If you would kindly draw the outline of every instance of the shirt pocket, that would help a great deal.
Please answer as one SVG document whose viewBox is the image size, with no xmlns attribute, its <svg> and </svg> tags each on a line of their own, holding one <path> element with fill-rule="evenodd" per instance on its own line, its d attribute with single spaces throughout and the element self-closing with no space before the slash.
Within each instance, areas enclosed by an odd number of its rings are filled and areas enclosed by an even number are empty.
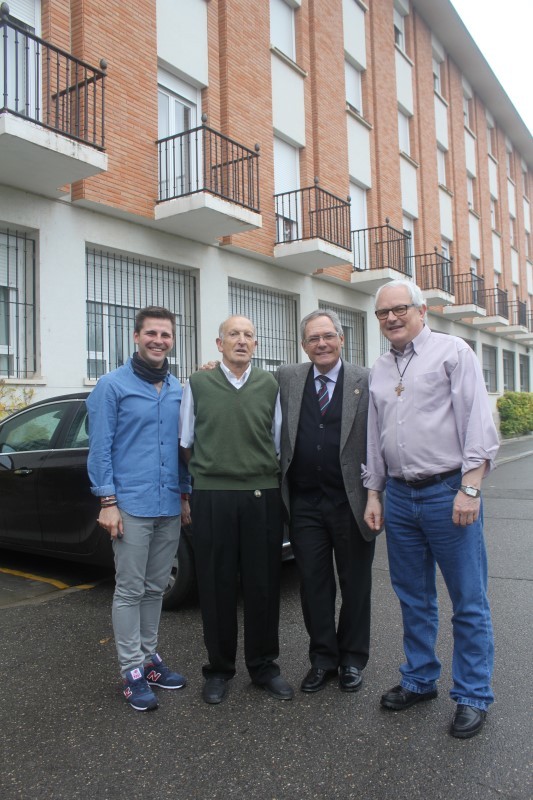
<svg viewBox="0 0 533 800">
<path fill-rule="evenodd" d="M 414 405 L 417 410 L 424 412 L 431 412 L 449 402 L 449 381 L 439 372 L 429 372 L 414 377 Z"/>
</svg>

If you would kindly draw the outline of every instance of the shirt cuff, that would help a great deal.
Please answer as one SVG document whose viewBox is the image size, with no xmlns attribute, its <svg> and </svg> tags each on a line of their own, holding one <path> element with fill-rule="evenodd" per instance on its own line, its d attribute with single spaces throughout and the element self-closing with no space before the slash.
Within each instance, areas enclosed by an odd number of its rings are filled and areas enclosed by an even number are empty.
<svg viewBox="0 0 533 800">
<path fill-rule="evenodd" d="M 114 484 L 107 484 L 109 485 L 95 486 L 91 486 L 91 490 L 92 494 L 99 497 L 106 496 L 116 495 L 116 492 Z"/>
</svg>

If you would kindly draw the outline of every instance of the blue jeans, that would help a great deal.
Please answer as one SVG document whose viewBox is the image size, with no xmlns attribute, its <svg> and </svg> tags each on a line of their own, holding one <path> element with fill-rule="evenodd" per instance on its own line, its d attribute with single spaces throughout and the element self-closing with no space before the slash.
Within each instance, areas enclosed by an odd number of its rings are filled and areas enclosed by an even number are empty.
<svg viewBox="0 0 533 800">
<path fill-rule="evenodd" d="M 113 540 L 115 567 L 115 589 L 112 608 L 113 628 L 119 663 L 122 675 L 136 667 L 141 667 L 150 660 L 150 656 L 157 652 L 158 632 L 161 613 L 163 593 L 167 586 L 179 542 L 181 516 L 152 518 L 134 517 L 121 510 L 124 529 L 124 539 Z"/>
<path fill-rule="evenodd" d="M 438 628 L 438 612 L 436 582 L 436 563 L 441 570 L 453 607 L 452 621 L 454 642 L 452 669 L 453 685 L 450 695 L 456 702 L 485 710 L 493 701 L 491 682 L 494 649 L 491 617 L 487 594 L 487 560 L 483 535 L 482 506 L 478 521 L 463 528 L 451 522 L 453 502 L 461 482 L 461 474 L 420 489 L 412 488 L 392 478 L 387 481 L 385 508 L 385 525 L 391 582 L 401 604 L 404 632 L 403 642 L 406 661 L 400 668 L 402 686 L 411 691 L 422 693 L 435 690 L 441 667 L 435 651 Z"/>
</svg>

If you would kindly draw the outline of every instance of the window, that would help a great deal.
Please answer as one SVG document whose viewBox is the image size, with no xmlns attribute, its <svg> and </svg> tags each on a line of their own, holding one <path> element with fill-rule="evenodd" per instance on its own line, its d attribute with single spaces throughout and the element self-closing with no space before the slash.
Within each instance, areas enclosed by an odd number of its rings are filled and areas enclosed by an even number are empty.
<svg viewBox="0 0 533 800">
<path fill-rule="evenodd" d="M 270 0 L 270 32 L 272 45 L 289 57 L 292 61 L 296 61 L 295 32 L 295 9 L 285 0 Z"/>
<path fill-rule="evenodd" d="M 469 174 L 467 174 L 467 196 L 468 206 L 469 210 L 475 210 L 475 178 Z"/>
<path fill-rule="evenodd" d="M 437 149 L 437 163 L 438 183 L 443 186 L 447 186 L 446 177 L 446 158 L 447 154 L 445 150 L 439 147 Z"/>
<path fill-rule="evenodd" d="M 160 83 L 158 87 L 158 108 L 159 200 L 162 201 L 191 193 L 200 188 L 197 182 L 202 179 L 198 174 L 198 166 L 201 162 L 201 138 L 193 132 L 197 125 L 197 113 L 198 101 L 197 90 L 171 75 L 160 71 L 159 76 Z"/>
<path fill-rule="evenodd" d="M 345 61 L 345 73 L 346 95 L 346 100 L 350 107 L 362 115 L 363 114 L 362 91 L 362 72 L 358 68 L 348 61 Z"/>
<path fill-rule="evenodd" d="M 488 392 L 497 392 L 497 348 L 486 345 L 482 345 L 482 368 L 485 384 Z"/>
<path fill-rule="evenodd" d="M 516 235 L 516 219 L 510 215 L 509 220 L 509 227 L 510 243 L 511 247 L 516 248 L 517 244 Z"/>
<path fill-rule="evenodd" d="M 87 249 L 86 256 L 87 282 L 87 375 L 89 379 L 95 379 L 123 364 L 134 351 L 133 336 L 135 314 L 140 309 L 149 305 L 164 306 L 176 315 L 176 341 L 174 349 L 169 357 L 170 371 L 183 382 L 197 366 L 195 279 L 191 272 L 98 250 Z"/>
<path fill-rule="evenodd" d="M 503 385 L 504 391 L 515 391 L 515 357 L 513 352 L 509 351 L 503 350 Z"/>
<path fill-rule="evenodd" d="M 323 310 L 330 310 L 335 312 L 338 316 L 343 327 L 344 337 L 343 358 L 348 362 L 364 366 L 366 362 L 365 359 L 365 317 L 362 313 L 334 305 L 333 304 L 320 301 L 319 308 Z"/>
<path fill-rule="evenodd" d="M 530 392 L 530 375 L 529 360 L 529 356 L 520 354 L 519 357 L 520 388 L 520 392 Z"/>
<path fill-rule="evenodd" d="M 53 439 L 63 417 L 71 408 L 70 403 L 66 402 L 31 409 L 10 421 L 5 422 L 2 428 L 0 440 L 0 453 L 36 451 L 52 449 Z"/>
<path fill-rule="evenodd" d="M 491 120 L 487 119 L 487 145 L 488 153 L 495 159 L 497 155 L 496 146 L 496 133 L 494 124 Z"/>
<path fill-rule="evenodd" d="M 229 280 L 229 313 L 248 317 L 256 325 L 258 345 L 253 358 L 254 365 L 273 372 L 282 364 L 296 362 L 298 353 L 298 329 L 296 300 L 288 294 Z"/>
<path fill-rule="evenodd" d="M 433 72 L 433 81 L 434 91 L 442 96 L 442 62 L 433 56 L 432 62 Z"/>
<path fill-rule="evenodd" d="M 0 232 L 0 378 L 25 378 L 32 377 L 36 371 L 35 352 L 35 242 L 25 234 L 11 231 Z"/>
<path fill-rule="evenodd" d="M 464 124 L 468 129 L 473 130 L 473 116 L 472 99 L 469 95 L 465 94 L 463 96 L 463 106 Z"/>
<path fill-rule="evenodd" d="M 511 145 L 507 141 L 506 146 L 506 173 L 509 180 L 514 180 L 513 157 L 513 153 Z"/>
<path fill-rule="evenodd" d="M 528 172 L 527 165 L 522 163 L 522 168 L 521 172 L 522 178 L 522 188 L 524 197 L 527 198 L 529 197 L 528 176 Z"/>
<path fill-rule="evenodd" d="M 498 204 L 495 198 L 491 197 L 490 204 L 491 224 L 492 230 L 499 230 L 498 221 Z"/>
<path fill-rule="evenodd" d="M 276 198 L 276 221 L 277 227 L 276 242 L 280 243 L 293 241 L 299 238 L 299 214 L 298 191 L 300 187 L 299 156 L 299 149 L 289 144 L 278 137 L 274 137 L 274 186 Z"/>
<path fill-rule="evenodd" d="M 398 9 L 394 8 L 394 23 L 394 40 L 395 44 L 402 52 L 406 52 L 405 37 L 405 18 Z"/>
<path fill-rule="evenodd" d="M 400 110 L 398 112 L 398 122 L 399 144 L 400 152 L 410 156 L 410 117 Z"/>
</svg>

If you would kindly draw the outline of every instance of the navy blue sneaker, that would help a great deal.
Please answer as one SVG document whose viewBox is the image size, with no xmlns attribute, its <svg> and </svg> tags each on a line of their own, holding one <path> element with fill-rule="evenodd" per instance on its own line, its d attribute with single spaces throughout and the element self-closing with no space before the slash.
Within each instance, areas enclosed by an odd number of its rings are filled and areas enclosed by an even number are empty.
<svg viewBox="0 0 533 800">
<path fill-rule="evenodd" d="M 158 705 L 157 699 L 149 687 L 141 669 L 137 667 L 127 672 L 123 680 L 123 693 L 126 700 L 132 708 L 138 711 L 146 711 L 156 709 Z"/>
<path fill-rule="evenodd" d="M 181 674 L 171 671 L 165 664 L 157 652 L 151 657 L 151 661 L 144 665 L 144 677 L 149 684 L 161 687 L 167 689 L 182 689 L 186 684 L 186 678 Z"/>
</svg>

